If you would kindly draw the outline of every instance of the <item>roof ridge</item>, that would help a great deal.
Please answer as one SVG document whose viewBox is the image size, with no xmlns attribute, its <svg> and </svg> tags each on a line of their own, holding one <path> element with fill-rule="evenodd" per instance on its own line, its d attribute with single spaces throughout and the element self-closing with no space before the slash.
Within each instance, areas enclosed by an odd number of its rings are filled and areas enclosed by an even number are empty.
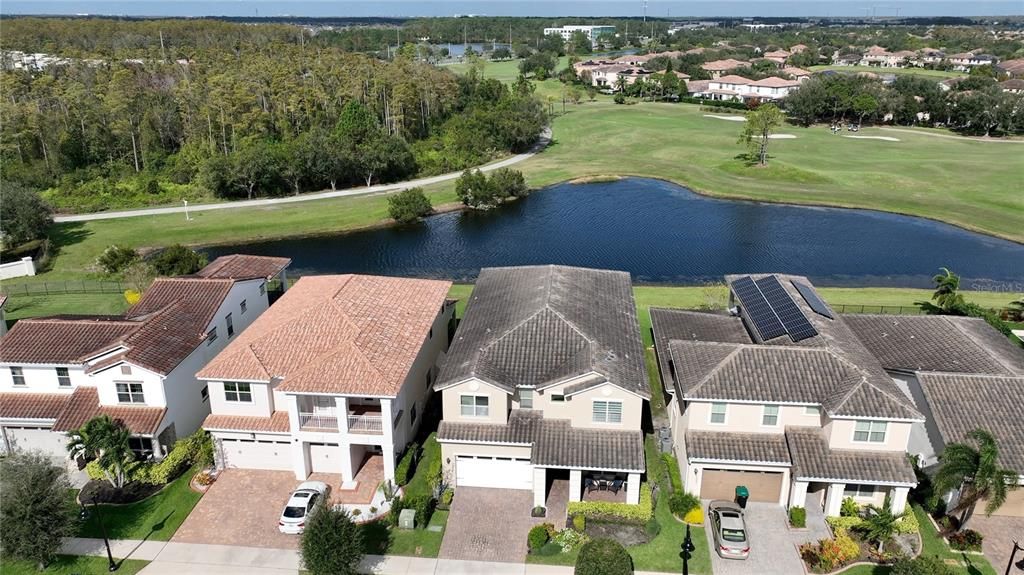
<svg viewBox="0 0 1024 575">
<path fill-rule="evenodd" d="M 685 392 L 684 395 L 691 395 L 702 387 L 713 376 L 723 369 L 725 365 L 732 362 L 743 348 L 737 347 L 716 364 L 716 366 L 705 375 L 698 383 Z"/>
<path fill-rule="evenodd" d="M 242 349 L 237 353 L 232 355 L 242 355 L 246 351 L 248 351 L 256 361 L 263 373 L 269 378 L 275 377 L 269 373 L 268 368 L 258 353 L 253 347 L 253 343 L 251 342 L 244 345 Z"/>
<path fill-rule="evenodd" d="M 979 350 L 985 355 L 996 362 L 1010 374 L 1015 374 L 1016 370 L 1013 366 L 1009 365 L 1003 361 L 1003 358 L 990 352 L 989 349 L 977 343 L 972 335 L 963 329 L 960 321 L 954 321 L 954 318 L 965 320 L 973 320 L 987 324 L 984 319 L 971 317 L 942 315 L 941 318 L 948 324 L 952 326 L 970 342 L 975 348 Z"/>
<path fill-rule="evenodd" d="M 1024 381 L 1024 375 L 991 374 L 979 373 L 948 372 L 944 371 L 925 371 L 924 370 L 914 372 L 919 376 L 963 377 L 972 378 L 999 379 L 1012 380 L 1020 380 Z"/>
</svg>

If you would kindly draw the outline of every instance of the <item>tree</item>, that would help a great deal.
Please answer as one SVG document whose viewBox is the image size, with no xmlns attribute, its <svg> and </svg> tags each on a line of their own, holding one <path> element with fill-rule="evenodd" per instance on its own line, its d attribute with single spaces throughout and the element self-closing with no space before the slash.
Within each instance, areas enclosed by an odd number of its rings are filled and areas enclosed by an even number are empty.
<svg viewBox="0 0 1024 575">
<path fill-rule="evenodd" d="M 108 482 L 116 489 L 122 488 L 127 480 L 128 466 L 136 459 L 129 446 L 130 431 L 121 420 L 116 420 L 107 415 L 100 415 L 89 420 L 78 429 L 70 432 L 67 449 L 73 457 L 81 457 L 98 460 Z"/>
<path fill-rule="evenodd" d="M 937 493 L 944 493 L 959 489 L 960 494 L 956 504 L 950 511 L 960 514 L 960 529 L 964 528 L 973 514 L 977 503 L 984 500 L 985 504 L 984 513 L 989 516 L 1001 507 L 1006 500 L 1008 491 L 1017 487 L 1016 480 L 1021 472 L 1000 467 L 999 462 L 999 447 L 994 436 L 986 430 L 977 429 L 968 433 L 966 439 L 972 443 L 949 443 L 939 457 L 940 467 L 933 480 Z"/>
<path fill-rule="evenodd" d="M 878 553 L 882 553 L 884 542 L 898 533 L 899 523 L 910 511 L 906 510 L 900 515 L 892 513 L 891 500 L 887 494 L 883 507 L 868 504 L 869 513 L 863 524 L 863 531 L 868 540 L 878 543 Z"/>
<path fill-rule="evenodd" d="M 401 223 L 410 223 L 430 214 L 432 211 L 432 206 L 430 200 L 426 196 L 421 188 L 415 187 L 393 194 L 388 197 L 388 209 L 390 217 Z"/>
<path fill-rule="evenodd" d="M 509 168 L 499 168 L 492 173 L 489 179 L 489 186 L 493 195 L 499 198 L 514 197 L 522 197 L 528 195 L 529 189 L 526 183 L 522 172 Z"/>
<path fill-rule="evenodd" d="M 925 302 L 919 302 L 919 305 L 927 311 L 933 311 L 944 314 L 955 314 L 963 307 L 964 303 L 963 295 L 959 293 L 960 281 L 960 276 L 952 272 L 948 268 L 942 267 L 942 273 L 933 276 L 933 282 L 937 285 L 932 297 L 935 302 L 935 305 Z"/>
<path fill-rule="evenodd" d="M 507 47 L 499 47 L 493 51 L 491 55 L 492 59 L 499 60 L 504 60 L 511 59 L 512 55 L 511 50 Z"/>
<path fill-rule="evenodd" d="M 495 200 L 495 195 L 487 178 L 483 173 L 478 170 L 467 170 L 456 180 L 455 189 L 456 193 L 464 205 L 475 208 L 492 206 Z"/>
<path fill-rule="evenodd" d="M 774 130 L 783 124 L 785 117 L 776 105 L 769 103 L 761 106 L 757 109 L 748 113 L 744 130 L 739 139 L 739 143 L 745 143 L 750 151 L 751 156 L 756 156 L 759 165 L 766 165 L 768 157 L 767 153 L 770 136 Z"/>
<path fill-rule="evenodd" d="M 33 240 L 44 238 L 49 227 L 52 223 L 52 210 L 38 193 L 18 183 L 10 181 L 0 181 L 0 192 L 2 196 L 0 203 L 0 238 L 5 249 L 9 249 L 23 244 Z"/>
<path fill-rule="evenodd" d="M 581 54 L 590 54 L 592 51 L 592 44 L 587 34 L 581 31 L 574 31 L 567 44 L 569 53 L 578 55 Z"/>
<path fill-rule="evenodd" d="M 35 562 L 41 571 L 53 559 L 61 547 L 63 538 L 73 536 L 75 532 L 75 521 L 74 508 L 68 503 L 68 493 L 71 487 L 66 469 L 53 463 L 52 459 L 40 452 L 26 452 L 16 451 L 3 462 L 3 472 L 0 476 L 0 492 L 4 493 L 0 501 L 0 542 L 5 556 Z"/>
<path fill-rule="evenodd" d="M 878 108 L 878 101 L 872 94 L 863 93 L 856 96 L 852 102 L 853 111 L 858 115 L 858 125 L 862 124 L 865 116 L 869 116 L 875 113 Z"/>
<path fill-rule="evenodd" d="M 614 540 L 606 538 L 599 538 L 588 542 L 582 546 L 576 561 L 574 571 L 574 575 L 631 575 L 633 571 L 632 559 L 623 546 Z"/>
<path fill-rule="evenodd" d="M 252 199 L 256 190 L 269 191 L 284 169 L 283 158 L 278 148 L 272 143 L 258 139 L 250 139 L 243 143 L 233 157 L 233 166 L 237 183 L 246 193 L 247 199 Z"/>
<path fill-rule="evenodd" d="M 175 244 L 164 249 L 153 258 L 150 263 L 156 273 L 162 276 L 171 276 L 188 275 L 196 273 L 208 263 L 206 256 L 180 244 Z"/>
<path fill-rule="evenodd" d="M 307 521 L 301 540 L 301 552 L 304 568 L 313 575 L 357 575 L 359 564 L 363 557 L 363 537 L 361 528 L 353 522 L 345 510 L 336 510 L 330 505 L 322 503 L 316 507 Z"/>
<path fill-rule="evenodd" d="M 140 256 L 136 250 L 128 246 L 118 245 L 112 245 L 107 247 L 97 259 L 96 263 L 105 272 L 109 274 L 119 273 L 140 259 Z"/>
</svg>

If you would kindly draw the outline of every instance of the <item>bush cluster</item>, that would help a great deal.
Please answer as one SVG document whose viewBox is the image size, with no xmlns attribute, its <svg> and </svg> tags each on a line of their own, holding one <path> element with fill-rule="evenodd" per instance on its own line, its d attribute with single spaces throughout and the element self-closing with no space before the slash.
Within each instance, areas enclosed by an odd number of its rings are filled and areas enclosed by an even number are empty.
<svg viewBox="0 0 1024 575">
<path fill-rule="evenodd" d="M 532 527 L 528 533 L 528 546 L 531 551 L 535 552 L 549 542 L 551 538 L 550 533 L 554 528 L 552 524 L 539 524 Z"/>
<path fill-rule="evenodd" d="M 692 509 L 683 517 L 683 522 L 693 525 L 703 525 L 704 521 L 704 517 L 703 510 L 699 507 Z"/>
<path fill-rule="evenodd" d="M 661 456 L 669 477 L 671 488 L 673 492 L 678 492 L 683 490 L 682 482 L 679 465 L 676 457 L 669 453 L 663 453 Z"/>
<path fill-rule="evenodd" d="M 507 168 L 500 168 L 491 173 L 489 178 L 479 170 L 466 170 L 456 181 L 456 193 L 464 205 L 476 208 L 492 207 L 510 198 L 528 196 L 529 189 L 521 172 Z"/>
<path fill-rule="evenodd" d="M 111 274 L 120 273 L 132 264 L 140 260 L 140 256 L 136 250 L 130 247 L 121 245 L 110 245 L 99 256 L 96 261 L 97 266 L 106 273 Z"/>
<path fill-rule="evenodd" d="M 388 197 L 388 212 L 390 217 L 400 223 L 410 223 L 431 214 L 433 210 L 432 204 L 421 188 L 417 187 L 404 190 Z"/>
<path fill-rule="evenodd" d="M 954 575 L 958 572 L 938 557 L 922 555 L 916 558 L 902 558 L 896 561 L 892 566 L 891 575 Z"/>
<path fill-rule="evenodd" d="M 643 525 L 653 517 L 653 501 L 650 488 L 647 484 L 642 484 L 640 494 L 639 503 L 634 505 L 624 503 L 597 501 L 569 502 L 568 507 L 568 515 L 583 515 L 589 518 L 598 518 L 606 520 L 619 520 Z"/>
<path fill-rule="evenodd" d="M 695 495 L 680 490 L 671 494 L 669 498 L 669 508 L 674 515 L 681 518 L 694 509 L 699 509 L 701 505 L 699 498 Z"/>
<path fill-rule="evenodd" d="M 806 509 L 802 507 L 791 507 L 789 511 L 789 521 L 791 526 L 798 528 L 802 528 L 806 527 Z"/>
<path fill-rule="evenodd" d="M 840 517 L 852 517 L 859 516 L 860 512 L 860 505 L 856 503 L 854 499 L 850 497 L 846 497 L 841 501 Z"/>
<path fill-rule="evenodd" d="M 633 571 L 632 559 L 622 545 L 612 539 L 600 538 L 591 541 L 583 545 L 577 558 L 574 571 L 574 575 L 631 575 Z"/>
<path fill-rule="evenodd" d="M 950 534 L 948 537 L 949 544 L 952 549 L 959 551 L 974 551 L 980 549 L 983 541 L 983 535 L 975 530 L 969 529 Z"/>
<path fill-rule="evenodd" d="M 838 530 L 834 539 L 822 539 L 817 544 L 809 543 L 805 544 L 800 547 L 801 556 L 806 563 L 823 571 L 832 571 L 859 556 L 861 547 L 848 534 L 845 530 Z"/>
<path fill-rule="evenodd" d="M 585 532 L 586 520 L 585 515 L 576 515 L 572 517 L 572 526 L 576 531 L 581 533 Z"/>
<path fill-rule="evenodd" d="M 127 471 L 128 482 L 139 482 L 160 485 L 166 484 L 176 478 L 192 465 L 207 466 L 213 465 L 213 440 L 205 430 L 200 429 L 188 437 L 177 441 L 174 446 L 163 459 L 155 462 L 139 462 L 132 465 Z M 97 461 L 93 460 L 86 465 L 86 471 L 90 479 L 99 480 L 106 479 L 102 468 Z"/>
</svg>

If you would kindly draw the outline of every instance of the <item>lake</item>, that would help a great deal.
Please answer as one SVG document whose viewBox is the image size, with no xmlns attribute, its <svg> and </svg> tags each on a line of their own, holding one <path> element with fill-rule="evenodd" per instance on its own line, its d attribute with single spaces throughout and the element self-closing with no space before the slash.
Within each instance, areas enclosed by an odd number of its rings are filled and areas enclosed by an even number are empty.
<svg viewBox="0 0 1024 575">
<path fill-rule="evenodd" d="M 420 223 L 325 236 L 296 238 L 205 248 L 211 258 L 232 252 L 292 257 L 291 272 L 298 274 L 360 273 L 472 280 L 481 267 L 555 263 L 630 271 L 636 283 L 697 284 L 719 280 L 727 273 L 781 272 L 804 275 L 821 286 L 872 286 L 931 287 L 930 277 L 943 265 L 962 275 L 964 288 L 1024 292 L 1024 245 L 968 231 L 930 220 L 865 210 L 809 207 L 716 199 L 698 195 L 685 188 L 659 180 L 629 178 L 613 182 L 581 184 L 562 183 L 536 192 L 527 198 L 485 212 L 454 212 L 433 216 Z"/>
</svg>

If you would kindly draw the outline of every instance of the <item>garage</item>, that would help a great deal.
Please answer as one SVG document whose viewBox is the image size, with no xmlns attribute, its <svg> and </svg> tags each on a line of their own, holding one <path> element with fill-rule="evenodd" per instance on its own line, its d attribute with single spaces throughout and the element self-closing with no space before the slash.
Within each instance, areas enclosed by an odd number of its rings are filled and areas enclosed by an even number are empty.
<svg viewBox="0 0 1024 575">
<path fill-rule="evenodd" d="M 1024 485 L 1012 491 L 1008 491 L 1006 499 L 1003 505 L 992 514 L 992 516 L 1011 517 L 1024 517 Z M 976 505 L 975 514 L 983 514 L 987 500 L 981 500 Z"/>
<path fill-rule="evenodd" d="M 460 487 L 478 487 L 533 490 L 533 468 L 528 459 L 505 457 L 459 455 L 456 462 L 456 485 Z"/>
<path fill-rule="evenodd" d="M 748 501 L 767 502 L 779 502 L 783 484 L 783 474 L 778 472 L 703 469 L 700 494 L 701 499 L 712 499 L 733 500 L 735 496 L 735 488 L 740 485 L 747 486 L 750 496 Z"/>
<path fill-rule="evenodd" d="M 342 462 L 341 458 L 343 454 L 340 448 L 339 444 L 321 443 L 310 443 L 309 446 L 311 472 L 338 473 L 342 473 Z M 345 456 L 351 456 L 346 453 Z"/>
<path fill-rule="evenodd" d="M 69 437 L 63 433 L 51 431 L 50 427 L 26 426 L 4 426 L 4 435 L 13 448 L 26 451 L 33 450 L 40 450 L 48 455 L 66 457 L 68 452 L 66 447 Z"/>
<path fill-rule="evenodd" d="M 221 439 L 221 453 L 225 467 L 246 469 L 291 470 L 292 466 L 291 455 L 291 447 L 288 441 L 228 439 Z"/>
</svg>

